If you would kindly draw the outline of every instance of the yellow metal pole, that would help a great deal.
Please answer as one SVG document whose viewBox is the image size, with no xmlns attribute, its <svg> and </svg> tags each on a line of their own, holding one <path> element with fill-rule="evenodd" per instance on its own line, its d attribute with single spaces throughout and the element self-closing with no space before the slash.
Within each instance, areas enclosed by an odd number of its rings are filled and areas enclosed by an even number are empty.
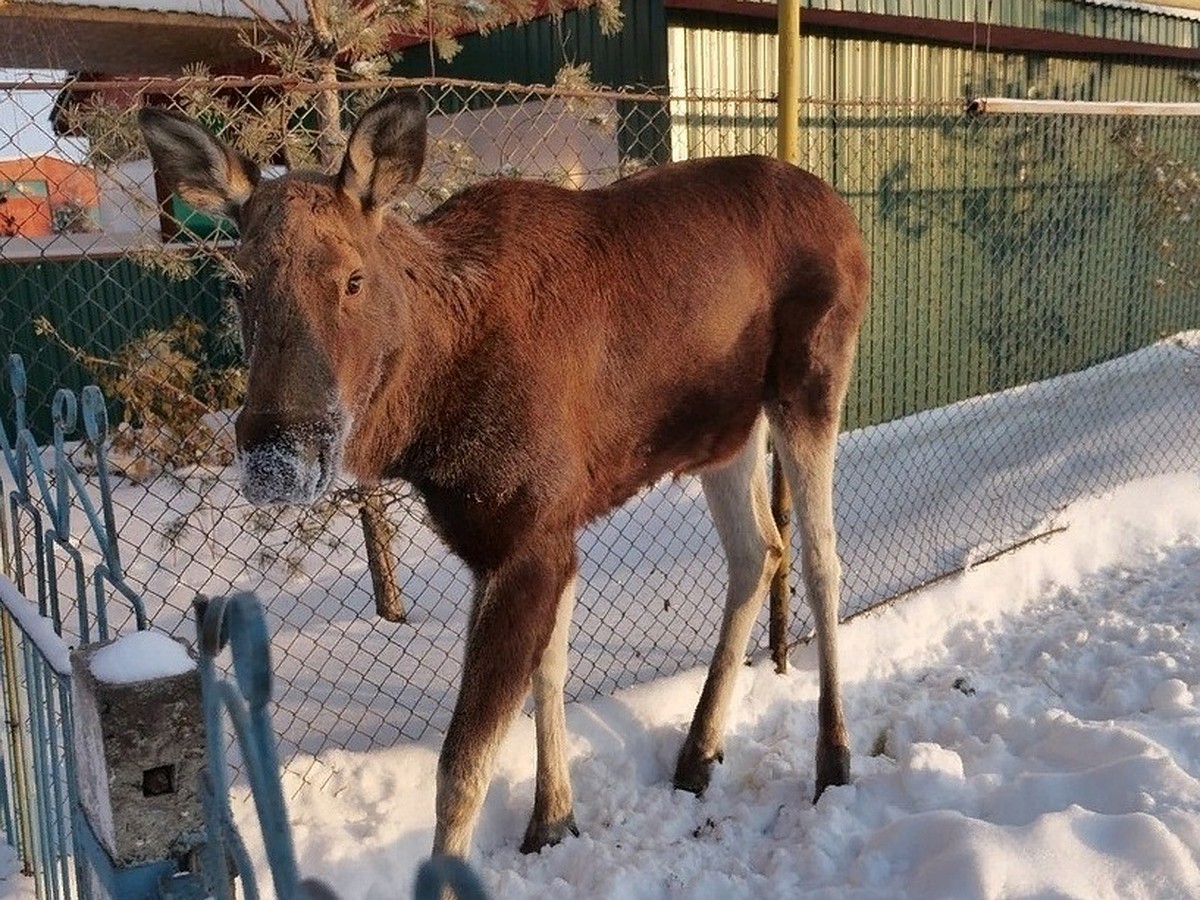
<svg viewBox="0 0 1200 900">
<path fill-rule="evenodd" d="M 0 613 L 0 642 L 2 642 L 3 674 L 8 731 L 10 774 L 13 781 L 13 794 L 10 798 L 16 828 L 15 845 L 22 864 L 22 875 L 35 875 L 32 816 L 31 810 L 35 801 L 30 795 L 28 764 L 26 756 L 24 721 L 17 657 L 23 650 L 18 644 L 11 616 L 5 611 Z M 42 898 L 42 882 L 39 878 L 35 883 L 37 897 Z"/>
<path fill-rule="evenodd" d="M 798 148 L 800 77 L 800 0 L 778 0 L 777 157 L 794 165 L 799 162 Z M 783 674 L 787 672 L 790 615 L 791 494 L 776 453 L 772 470 L 772 508 L 774 518 L 782 539 L 783 551 L 770 588 L 769 641 L 772 659 L 777 673 Z"/>
<path fill-rule="evenodd" d="M 778 0 L 778 109 L 777 118 L 778 140 L 777 154 L 779 158 L 794 164 L 798 164 L 798 143 L 800 76 L 800 0 Z"/>
</svg>

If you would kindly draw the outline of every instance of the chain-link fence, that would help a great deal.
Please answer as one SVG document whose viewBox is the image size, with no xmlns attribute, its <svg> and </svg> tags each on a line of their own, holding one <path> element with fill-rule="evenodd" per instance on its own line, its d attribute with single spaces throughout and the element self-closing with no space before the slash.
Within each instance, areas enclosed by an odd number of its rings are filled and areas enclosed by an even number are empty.
<svg viewBox="0 0 1200 900">
<path fill-rule="evenodd" d="M 1200 464 L 1200 359 L 1193 336 L 1148 355 L 1134 350 L 1200 326 L 1196 216 L 1200 192 L 1200 134 L 1191 118 L 1066 115 L 972 115 L 956 105 L 905 107 L 809 101 L 802 110 L 802 163 L 833 182 L 855 208 L 872 253 L 875 280 L 840 451 L 837 491 L 846 614 L 855 613 L 1013 544 L 1073 497 L 1141 476 Z M 184 110 L 269 167 L 324 164 L 314 87 L 268 79 L 0 85 L 0 106 L 30 110 L 26 123 L 0 138 L 0 253 L 0 349 L 25 355 L 35 424 L 52 385 L 99 381 L 113 404 L 120 532 L 129 582 L 143 586 L 155 626 L 185 635 L 192 596 L 255 589 L 267 601 L 280 685 L 276 716 L 283 756 L 306 778 L 325 778 L 311 754 L 386 746 L 445 726 L 456 686 L 469 593 L 469 576 L 430 533 L 417 500 L 400 484 L 370 496 L 345 485 L 315 510 L 255 510 L 237 495 L 229 423 L 244 374 L 225 294 L 231 226 L 162 195 L 136 132 L 134 112 L 145 102 Z M 432 108 L 427 172 L 403 212 L 417 216 L 470 181 L 499 174 L 547 179 L 574 189 L 600 185 L 636 168 L 694 156 L 774 150 L 774 104 L 755 98 L 671 98 L 647 94 L 443 82 L 416 82 Z M 572 641 L 571 698 L 581 698 L 703 663 L 715 636 L 724 589 L 723 560 L 694 478 L 659 484 L 583 533 L 581 588 Z M 363 534 L 372 496 L 390 543 L 405 621 L 380 619 Z M 391 82 L 343 86 L 344 126 Z M 797 604 L 796 637 L 808 628 L 803 604 Z"/>
</svg>

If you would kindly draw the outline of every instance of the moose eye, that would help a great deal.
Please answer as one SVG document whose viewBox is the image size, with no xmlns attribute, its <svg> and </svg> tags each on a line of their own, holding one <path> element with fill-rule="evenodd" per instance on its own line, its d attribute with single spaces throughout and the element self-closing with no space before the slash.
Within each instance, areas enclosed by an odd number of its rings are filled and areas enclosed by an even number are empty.
<svg viewBox="0 0 1200 900">
<path fill-rule="evenodd" d="M 247 290 L 247 284 L 245 280 L 240 278 L 236 279 L 230 279 L 226 284 L 227 296 L 236 304 L 240 305 L 244 302 Z"/>
<path fill-rule="evenodd" d="M 359 273 L 355 273 L 348 279 L 345 290 L 346 294 L 350 296 L 356 295 L 361 291 L 363 280 L 363 276 Z"/>
</svg>

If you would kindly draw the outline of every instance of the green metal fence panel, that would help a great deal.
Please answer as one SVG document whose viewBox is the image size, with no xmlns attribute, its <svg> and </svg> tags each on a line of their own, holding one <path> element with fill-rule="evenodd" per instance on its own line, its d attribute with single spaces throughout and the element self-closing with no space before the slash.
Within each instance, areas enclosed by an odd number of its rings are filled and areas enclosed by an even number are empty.
<svg viewBox="0 0 1200 900">
<path fill-rule="evenodd" d="M 182 316 L 194 316 L 216 334 L 224 315 L 224 279 L 217 267 L 204 264 L 193 277 L 176 280 L 129 257 L 82 257 L 0 261 L 0 347 L 5 353 L 20 353 L 27 362 L 32 430 L 40 440 L 50 435 L 49 398 L 57 386 L 77 390 L 98 379 L 96 368 L 79 361 L 71 351 L 38 331 L 38 320 L 46 319 L 66 342 L 87 355 L 109 359 L 124 345 L 152 329 L 166 328 Z M 0 414 L 11 415 L 7 398 L 0 400 Z M 119 420 L 119 410 L 113 407 L 114 421 Z"/>
<path fill-rule="evenodd" d="M 1123 147 L 1118 118 L 1091 118 L 1065 123 L 1060 116 L 974 118 L 965 114 L 933 114 L 908 123 L 874 121 L 870 114 L 838 123 L 838 183 L 856 209 L 872 249 L 875 301 L 865 334 L 863 370 L 850 395 L 848 423 L 869 424 L 1082 369 L 1197 324 L 1197 291 L 1189 263 L 1164 257 L 1162 241 L 1167 230 L 1196 237 L 1194 223 L 1163 220 L 1153 195 L 1153 173 L 1135 164 Z M 1138 127 L 1152 145 L 1167 148 L 1196 137 L 1189 119 L 1143 121 Z M 898 132 L 883 163 L 867 135 L 882 129 Z"/>
<path fill-rule="evenodd" d="M 460 38 L 461 48 L 452 60 L 439 60 L 426 44 L 407 48 L 392 69 L 392 75 L 404 77 L 451 77 L 491 82 L 527 84 L 552 84 L 562 66 L 587 60 L 592 80 L 599 85 L 662 88 L 666 86 L 665 10 L 661 2 L 622 1 L 623 25 L 617 33 L 606 36 L 601 29 L 596 8 L 565 11 L 559 19 L 544 16 L 527 23 L 497 28 L 486 34 L 470 34 Z"/>
</svg>

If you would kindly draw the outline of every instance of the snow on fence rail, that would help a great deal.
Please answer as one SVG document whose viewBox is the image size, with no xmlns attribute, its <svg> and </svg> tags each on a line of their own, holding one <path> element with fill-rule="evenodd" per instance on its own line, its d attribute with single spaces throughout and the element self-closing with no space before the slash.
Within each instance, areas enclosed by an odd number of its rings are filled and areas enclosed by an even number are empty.
<svg viewBox="0 0 1200 900">
<path fill-rule="evenodd" d="M 872 303 L 845 417 L 837 489 L 846 614 L 856 613 L 1022 540 L 1070 497 L 1114 486 L 1125 478 L 1197 465 L 1196 328 L 1200 327 L 1200 138 L 1184 117 L 1127 114 L 968 112 L 961 103 L 905 105 L 808 100 L 802 105 L 802 153 L 807 167 L 831 180 L 854 207 L 873 253 Z M 263 598 L 278 664 L 280 753 L 296 774 L 321 783 L 329 773 L 319 758 L 333 749 L 370 750 L 443 728 L 455 690 L 469 587 L 467 575 L 426 527 L 420 507 L 401 484 L 373 494 L 341 484 L 332 501 L 312 511 L 256 512 L 237 495 L 228 422 L 244 374 L 225 301 L 231 224 L 198 216 L 174 198 L 158 196 L 134 127 L 133 111 L 145 101 L 201 115 L 244 151 L 269 164 L 305 164 L 315 159 L 315 137 L 304 125 L 315 87 L 254 79 L 66 84 L 43 125 L 43 145 L 94 174 L 100 196 L 89 214 L 58 217 L 59 233 L 20 241 L 53 245 L 55 256 L 0 263 L 0 286 L 26 314 L 0 334 L 28 355 L 33 394 L 55 376 L 104 384 L 115 417 L 113 500 L 126 550 L 124 576 L 151 604 L 146 613 L 158 628 L 187 634 L 192 596 L 254 591 Z M 418 215 L 464 184 L 496 174 L 536 177 L 583 188 L 668 159 L 774 150 L 775 105 L 766 97 L 681 97 L 438 81 L 390 81 L 342 86 L 342 105 L 352 112 L 387 87 L 416 87 L 432 108 L 430 170 L 406 212 Z M 692 480 L 660 484 L 585 532 L 569 695 L 579 699 L 705 662 L 723 590 L 721 554 Z M 1005 401 L 1014 389 L 1038 398 L 1032 409 Z M 804 605 L 796 602 L 795 639 L 807 632 Z M 79 259 L 61 259 L 64 240 L 81 248 Z M 28 181 L 54 174 L 31 161 Z"/>
<path fill-rule="evenodd" d="M 76 429 L 79 404 L 73 391 L 58 391 L 53 402 L 54 439 L 52 448 L 44 451 L 29 430 L 26 412 L 27 381 L 21 357 L 11 355 L 6 370 L 14 409 L 13 438 L 0 422 L 0 486 L 5 487 L 0 525 L 4 570 L 0 578 L 0 656 L 3 660 L 3 715 L 9 723 L 0 774 L 0 798 L 8 841 L 17 849 L 25 871 L 36 879 L 39 896 L 71 898 L 83 878 L 84 842 L 74 819 L 78 806 L 78 770 L 72 740 L 74 715 L 70 646 L 108 637 L 106 608 L 109 588 L 137 601 L 130 605 L 136 625 L 146 627 L 140 599 L 123 583 L 108 485 L 102 483 L 99 513 L 76 467 L 67 459 L 66 436 Z M 83 426 L 102 470 L 107 426 L 104 402 L 94 387 L 83 395 Z M 72 529 L 72 511 L 87 517 L 86 541 Z M 73 610 L 75 619 L 64 640 L 64 607 Z"/>
</svg>

